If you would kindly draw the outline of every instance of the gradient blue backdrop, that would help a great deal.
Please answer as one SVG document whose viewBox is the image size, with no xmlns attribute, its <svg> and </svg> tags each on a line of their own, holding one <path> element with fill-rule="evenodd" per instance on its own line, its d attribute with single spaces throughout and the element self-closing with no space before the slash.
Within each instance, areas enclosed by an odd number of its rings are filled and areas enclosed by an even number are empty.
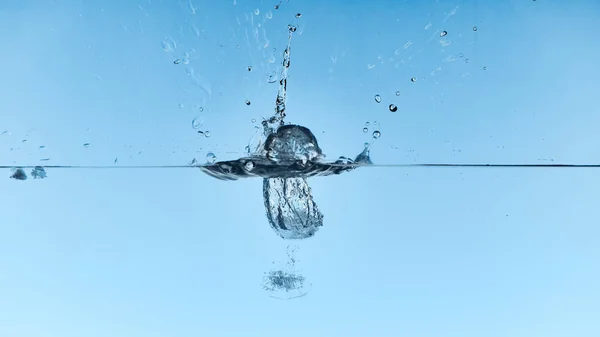
<svg viewBox="0 0 600 337">
<path fill-rule="evenodd" d="M 600 336 L 599 178 L 594 169 L 445 169 L 365 168 L 341 176 L 311 179 L 314 195 L 326 223 L 313 239 L 298 242 L 298 266 L 313 286 L 307 297 L 289 301 L 273 300 L 260 288 L 262 274 L 285 257 L 286 242 L 277 237 L 266 222 L 260 180 L 220 182 L 193 170 L 49 170 L 46 180 L 14 181 L 4 169 L 0 189 L 0 337 L 263 336 Z M 600 4 L 597 0 L 423 1 L 283 1 L 276 11 L 278 0 L 90 1 L 1 0 L 0 5 L 0 165 L 114 165 L 179 165 L 204 160 L 210 151 L 220 159 L 237 158 L 256 131 L 254 122 L 272 114 L 278 84 L 268 83 L 268 75 L 279 72 L 289 24 L 299 25 L 293 40 L 288 89 L 288 120 L 312 128 L 329 159 L 357 154 L 376 129 L 383 134 L 373 146 L 372 157 L 375 164 L 432 163 L 598 163 L 600 49 L 597 44 Z M 191 125 L 196 116 L 212 137 L 200 136 Z M 398 112 L 390 112 L 387 105 L 397 104 Z"/>
</svg>

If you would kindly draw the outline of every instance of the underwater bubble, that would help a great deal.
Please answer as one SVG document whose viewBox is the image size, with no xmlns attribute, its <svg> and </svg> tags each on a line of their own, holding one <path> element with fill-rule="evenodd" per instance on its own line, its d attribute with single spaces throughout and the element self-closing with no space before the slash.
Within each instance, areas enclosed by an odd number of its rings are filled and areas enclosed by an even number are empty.
<svg viewBox="0 0 600 337">
<path fill-rule="evenodd" d="M 198 117 L 197 117 L 192 120 L 192 127 L 193 129 L 197 129 L 203 125 L 203 124 L 199 119 Z"/>
<path fill-rule="evenodd" d="M 265 16 L 266 16 L 267 19 L 272 19 L 273 15 L 271 11 L 267 12 Z"/>
<path fill-rule="evenodd" d="M 397 106 L 393 104 L 390 104 L 389 106 L 389 110 L 392 112 L 396 112 L 397 110 Z"/>
<path fill-rule="evenodd" d="M 34 179 L 43 179 L 47 177 L 47 174 L 44 168 L 40 166 L 37 166 L 32 170 L 31 175 Z"/>
<path fill-rule="evenodd" d="M 447 31 L 443 30 L 445 31 L 440 32 L 440 37 L 443 37 L 447 35 Z"/>
<path fill-rule="evenodd" d="M 378 94 L 377 93 L 374 97 L 375 101 L 378 103 L 382 102 L 381 101 L 381 96 Z"/>
<path fill-rule="evenodd" d="M 363 130 L 364 133 L 367 133 L 368 132 L 368 128 L 366 127 L 364 127 Z"/>
<path fill-rule="evenodd" d="M 416 77 L 412 77 L 411 79 L 411 83 L 412 81 L 413 83 L 417 81 L 417 78 Z"/>
<path fill-rule="evenodd" d="M 208 152 L 206 156 L 207 163 L 212 164 L 214 164 L 215 163 L 217 158 L 215 154 L 211 152 Z"/>
<path fill-rule="evenodd" d="M 370 122 L 365 122 L 365 126 L 370 126 Z"/>
<path fill-rule="evenodd" d="M 396 91 L 395 94 L 396 96 L 400 96 L 400 91 Z"/>
<path fill-rule="evenodd" d="M 251 102 L 248 100 L 246 100 L 245 103 L 247 106 L 251 105 Z"/>
<path fill-rule="evenodd" d="M 373 132 L 373 138 L 377 139 L 378 138 L 382 135 L 381 134 L 379 130 L 378 132 L 377 130 Z"/>
<path fill-rule="evenodd" d="M 13 179 L 22 181 L 27 180 L 27 176 L 23 169 L 21 168 L 13 168 L 12 170 L 13 172 L 10 178 Z"/>
<path fill-rule="evenodd" d="M 246 162 L 244 166 L 245 166 L 246 170 L 251 171 L 253 170 L 255 165 L 254 164 L 252 161 L 247 161 L 249 162 Z"/>
</svg>

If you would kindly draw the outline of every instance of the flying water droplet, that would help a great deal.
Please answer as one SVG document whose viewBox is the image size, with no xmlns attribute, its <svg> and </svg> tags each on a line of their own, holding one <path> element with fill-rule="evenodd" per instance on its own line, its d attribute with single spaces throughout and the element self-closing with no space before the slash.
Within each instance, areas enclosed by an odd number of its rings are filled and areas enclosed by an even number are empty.
<svg viewBox="0 0 600 337">
<path fill-rule="evenodd" d="M 392 112 L 396 112 L 397 110 L 397 106 L 393 104 L 390 104 L 389 106 L 389 110 Z"/>
<path fill-rule="evenodd" d="M 275 62 L 275 58 L 274 55 L 270 55 L 267 60 L 269 63 L 273 63 Z"/>
<path fill-rule="evenodd" d="M 176 48 L 176 43 L 170 37 L 166 37 L 161 43 L 162 49 L 166 52 L 173 52 Z"/>
<path fill-rule="evenodd" d="M 380 131 L 374 131 L 373 134 L 373 138 L 378 139 L 376 138 L 380 138 L 381 134 Z"/>
<path fill-rule="evenodd" d="M 198 117 L 197 117 L 192 120 L 192 127 L 193 129 L 197 129 L 201 127 L 203 124 L 199 119 Z"/>
<path fill-rule="evenodd" d="M 374 98 L 377 103 L 381 103 L 381 96 L 378 94 L 377 93 L 374 97 Z"/>
<path fill-rule="evenodd" d="M 485 66 L 484 65 L 483 70 L 487 70 L 487 67 Z"/>
<path fill-rule="evenodd" d="M 300 13 L 298 13 L 294 16 L 297 18 L 303 17 L 302 16 L 302 14 Z"/>
<path fill-rule="evenodd" d="M 91 144 L 89 143 L 85 143 L 84 142 L 83 147 L 88 148 L 89 148 Z"/>
<path fill-rule="evenodd" d="M 255 123 L 256 121 L 257 120 L 253 118 L 252 120 L 251 118 L 251 123 Z"/>
<path fill-rule="evenodd" d="M 364 127 L 363 130 L 364 133 L 367 133 L 368 132 L 368 128 L 366 127 Z"/>
<path fill-rule="evenodd" d="M 400 96 L 400 91 L 396 91 L 395 94 L 396 96 Z"/>
<path fill-rule="evenodd" d="M 209 131 L 204 131 L 204 135 L 206 138 L 210 138 L 211 136 L 211 132 Z"/>
<path fill-rule="evenodd" d="M 246 100 L 245 103 L 248 107 L 249 106 L 251 105 L 251 102 L 248 100 Z"/>
<path fill-rule="evenodd" d="M 411 79 L 411 83 L 412 81 L 413 83 L 417 81 L 417 78 L 416 77 L 412 77 Z"/>
<path fill-rule="evenodd" d="M 447 35 L 447 31 L 443 30 L 445 31 L 440 32 L 440 37 L 443 37 Z"/>
<path fill-rule="evenodd" d="M 202 111 L 203 113 L 204 109 L 203 107 L 199 107 L 198 109 L 201 113 Z"/>
<path fill-rule="evenodd" d="M 172 62 L 177 65 L 181 63 L 181 60 L 179 59 L 177 59 Z"/>
<path fill-rule="evenodd" d="M 208 152 L 206 156 L 207 163 L 212 164 L 214 164 L 215 163 L 217 158 L 215 154 L 211 152 Z"/>
<path fill-rule="evenodd" d="M 266 16 L 267 19 L 272 19 L 273 15 L 271 11 L 267 12 L 265 16 Z"/>
</svg>

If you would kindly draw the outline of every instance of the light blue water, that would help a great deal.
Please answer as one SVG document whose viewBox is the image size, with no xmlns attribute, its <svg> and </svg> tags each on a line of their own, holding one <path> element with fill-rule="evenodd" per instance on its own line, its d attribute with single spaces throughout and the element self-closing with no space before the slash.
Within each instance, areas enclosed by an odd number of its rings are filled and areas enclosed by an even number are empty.
<svg viewBox="0 0 600 337">
<path fill-rule="evenodd" d="M 80 1 L 0 0 L 0 93 L 0 213 L 0 336 L 344 336 L 598 336 L 599 294 L 598 168 L 546 167 L 538 165 L 600 165 L 597 96 L 600 73 L 596 23 L 600 13 L 598 1 L 293 1 Z M 308 178 L 312 203 L 288 190 L 299 203 L 289 206 L 278 194 L 279 211 L 306 220 L 295 205 L 317 205 L 323 225 L 307 240 L 282 240 L 269 221 L 261 177 L 221 182 L 188 165 L 237 159 L 260 147 L 264 131 L 261 121 L 274 117 L 283 61 L 290 25 L 298 26 L 291 41 L 284 120 L 311 129 L 328 163 L 342 156 L 353 158 L 370 142 L 372 165 L 336 175 Z M 455 164 L 527 164 L 533 167 L 441 167 L 405 166 L 422 163 Z M 10 179 L 12 167 L 23 167 L 28 180 Z M 141 166 L 179 166 L 150 169 Z"/>
</svg>

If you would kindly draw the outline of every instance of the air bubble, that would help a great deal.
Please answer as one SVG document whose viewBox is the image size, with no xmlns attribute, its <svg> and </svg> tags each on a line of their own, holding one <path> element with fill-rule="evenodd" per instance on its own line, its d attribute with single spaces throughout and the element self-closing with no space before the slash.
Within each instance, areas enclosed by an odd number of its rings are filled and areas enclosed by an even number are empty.
<svg viewBox="0 0 600 337">
<path fill-rule="evenodd" d="M 396 105 L 392 104 L 389 105 L 389 110 L 392 112 L 396 112 L 398 108 L 397 107 Z"/>
<path fill-rule="evenodd" d="M 214 164 L 215 163 L 217 158 L 215 154 L 211 152 L 208 152 L 206 156 L 207 163 L 212 164 Z"/>
<path fill-rule="evenodd" d="M 374 98 L 377 103 L 381 103 L 381 96 L 378 94 L 377 93 L 374 97 Z"/>
<path fill-rule="evenodd" d="M 447 31 L 443 30 L 445 31 L 440 32 L 440 37 L 443 37 L 447 35 Z"/>
<path fill-rule="evenodd" d="M 252 66 L 248 66 L 247 69 L 249 72 L 252 71 Z"/>
<path fill-rule="evenodd" d="M 374 138 L 376 139 L 380 137 L 381 135 L 380 131 L 374 131 L 373 134 L 373 138 Z"/>
<path fill-rule="evenodd" d="M 288 25 L 288 27 L 289 31 L 293 33 L 294 32 L 297 30 L 297 27 L 293 25 Z"/>
<path fill-rule="evenodd" d="M 257 120 L 253 118 L 252 120 L 251 118 L 251 123 L 255 123 L 256 121 Z"/>
<path fill-rule="evenodd" d="M 258 8 L 256 9 L 255 9 L 254 13 L 255 15 L 259 15 L 260 14 L 260 10 Z"/>
</svg>

